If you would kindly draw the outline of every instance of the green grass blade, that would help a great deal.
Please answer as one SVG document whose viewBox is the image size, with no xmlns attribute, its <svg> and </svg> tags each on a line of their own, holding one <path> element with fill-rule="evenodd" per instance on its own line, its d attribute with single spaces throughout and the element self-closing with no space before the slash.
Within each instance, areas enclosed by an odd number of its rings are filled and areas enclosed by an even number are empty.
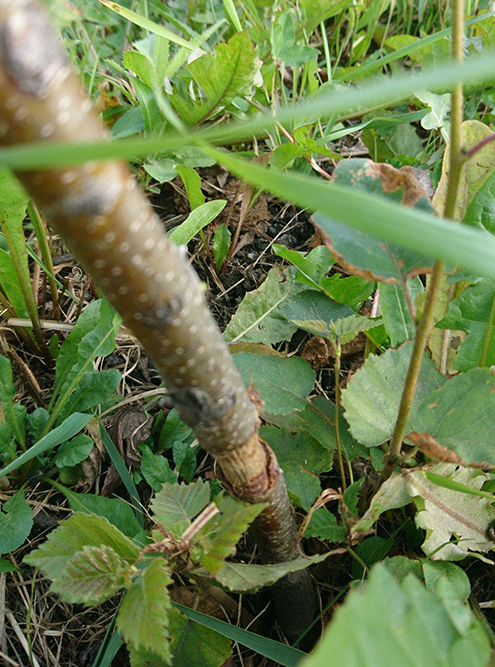
<svg viewBox="0 0 495 667">
<path fill-rule="evenodd" d="M 142 509 L 142 505 L 137 488 L 117 448 L 101 423 L 100 424 L 100 432 L 103 444 L 123 483 L 128 493 L 137 519 L 142 528 L 144 526 L 144 521 Z"/>
<path fill-rule="evenodd" d="M 61 425 L 54 429 L 3 469 L 0 469 L 0 477 L 4 476 L 18 469 L 37 456 L 51 449 L 74 436 L 78 433 L 85 427 L 92 417 L 92 415 L 80 413 L 72 413 Z"/>
<path fill-rule="evenodd" d="M 102 4 L 129 21 L 147 30 L 183 47 L 193 51 L 195 47 L 185 40 L 171 31 L 157 24 L 143 16 L 116 3 L 109 0 L 99 0 L 101 4 Z"/>
<path fill-rule="evenodd" d="M 436 42 L 450 35 L 453 30 L 449 27 L 420 39 L 413 43 L 403 47 L 372 62 L 367 63 L 349 72 L 344 73 L 335 77 L 338 81 L 347 81 L 351 79 L 355 76 L 360 76 L 381 68 L 388 64 L 406 56 L 425 46 Z M 465 22 L 465 28 L 476 24 L 491 16 L 495 16 L 495 12 L 492 11 L 481 14 L 480 16 L 470 19 Z"/>
<path fill-rule="evenodd" d="M 187 135 L 181 135 L 172 130 L 159 138 L 136 138 L 90 143 L 41 143 L 0 149 L 0 166 L 8 166 L 14 169 L 51 168 L 83 163 L 92 160 L 134 158 L 204 141 L 220 144 L 242 140 L 264 132 L 276 124 L 305 123 L 318 118 L 327 118 L 335 114 L 343 114 L 402 100 L 412 95 L 418 90 L 444 91 L 450 89 L 457 81 L 474 85 L 495 79 L 494 59 L 495 53 L 491 52 L 472 58 L 462 65 L 448 64 L 421 73 L 408 76 L 401 75 L 377 77 L 358 88 L 350 87 L 341 91 L 331 90 L 302 103 L 285 107 L 275 115 L 259 114 L 249 120 L 244 119 L 230 123 L 223 127 L 215 127 L 191 132 Z"/>
<path fill-rule="evenodd" d="M 255 651 L 260 655 L 272 660 L 285 667 L 296 667 L 306 655 L 304 652 L 273 640 L 248 631 L 202 613 L 177 603 L 173 603 L 173 606 L 186 615 L 189 619 L 213 630 L 232 640 L 237 642 Z"/>
<path fill-rule="evenodd" d="M 457 225 L 419 210 L 406 207 L 367 192 L 324 181 L 315 177 L 279 172 L 262 167 L 214 149 L 208 149 L 210 154 L 237 176 L 277 196 L 314 211 L 318 211 L 342 223 L 431 257 L 442 259 L 450 264 L 463 266 L 477 274 L 495 279 L 495 238 L 489 234 L 461 225 Z"/>
</svg>

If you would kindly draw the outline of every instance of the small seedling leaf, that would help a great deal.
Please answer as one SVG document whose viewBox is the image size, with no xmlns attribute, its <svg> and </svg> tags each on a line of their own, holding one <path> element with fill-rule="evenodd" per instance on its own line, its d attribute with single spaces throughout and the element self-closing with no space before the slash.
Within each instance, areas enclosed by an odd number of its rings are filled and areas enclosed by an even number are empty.
<svg viewBox="0 0 495 667">
<path fill-rule="evenodd" d="M 190 484 L 184 484 L 164 483 L 161 489 L 156 495 L 151 504 L 154 521 L 162 526 L 166 532 L 171 532 L 177 540 L 190 524 L 191 520 L 206 507 L 210 499 L 210 487 L 201 478 Z"/>
<path fill-rule="evenodd" d="M 26 501 L 23 490 L 19 490 L 16 494 L 2 505 L 0 515 L 0 554 L 13 552 L 23 544 L 31 531 L 33 524 L 33 511 Z"/>
</svg>

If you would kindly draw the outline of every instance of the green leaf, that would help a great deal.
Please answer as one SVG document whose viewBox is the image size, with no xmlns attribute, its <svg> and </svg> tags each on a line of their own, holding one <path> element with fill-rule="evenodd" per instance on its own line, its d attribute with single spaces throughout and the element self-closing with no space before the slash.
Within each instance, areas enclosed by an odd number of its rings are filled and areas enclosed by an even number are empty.
<svg viewBox="0 0 495 667">
<path fill-rule="evenodd" d="M 283 314 L 288 300 L 303 289 L 302 285 L 295 280 L 294 270 L 275 267 L 269 271 L 265 280 L 259 287 L 246 295 L 225 330 L 224 337 L 226 341 L 234 343 L 239 341 L 265 344 L 270 345 L 290 339 L 298 328 L 287 321 Z"/>
<path fill-rule="evenodd" d="M 495 238 L 460 225 L 454 227 L 447 221 L 436 218 L 424 211 L 399 205 L 380 196 L 343 186 L 337 183 L 324 183 L 315 178 L 271 170 L 210 148 L 208 152 L 233 173 L 271 193 L 311 210 L 319 210 L 327 217 L 386 240 L 390 244 L 398 244 L 429 257 L 435 257 L 453 264 L 459 264 L 479 275 L 495 278 Z"/>
<path fill-rule="evenodd" d="M 495 453 L 493 447 L 493 433 L 495 426 L 495 377 L 490 369 L 477 368 L 456 376 L 427 395 L 418 410 L 413 428 L 408 428 L 406 432 L 410 430 L 429 433 L 440 445 L 452 450 L 467 463 L 484 462 L 495 464 Z"/>
<path fill-rule="evenodd" d="M 486 230 L 492 234 L 495 234 L 495 173 L 492 173 L 483 186 L 476 193 L 468 207 L 463 222 L 464 224 L 475 227 L 479 227 Z"/>
<path fill-rule="evenodd" d="M 89 455 L 94 445 L 93 439 L 85 434 L 80 434 L 68 442 L 62 444 L 52 462 L 59 468 L 74 466 L 86 459 Z"/>
<path fill-rule="evenodd" d="M 168 586 L 172 583 L 167 563 L 163 558 L 154 558 L 145 569 L 138 572 L 134 577 L 132 583 L 123 600 L 118 613 L 116 623 L 118 629 L 129 644 L 137 650 L 143 649 L 152 652 L 170 664 L 169 627 L 168 615 L 171 608 Z"/>
<path fill-rule="evenodd" d="M 333 468 L 333 453 L 326 449 L 315 439 L 303 431 L 293 434 L 289 433 L 284 429 L 280 429 L 273 426 L 263 426 L 260 430 L 260 435 L 270 446 L 274 451 L 284 472 L 284 477 L 290 494 L 295 503 L 308 511 L 322 490 L 318 475 L 323 472 L 327 472 Z"/>
<path fill-rule="evenodd" d="M 321 245 L 316 247 L 310 252 L 306 256 L 302 253 L 291 250 L 283 245 L 277 244 L 273 244 L 273 250 L 276 255 L 285 259 L 298 269 L 296 276 L 297 280 L 310 286 L 319 289 L 322 278 L 327 274 L 334 263 L 334 261 L 326 247 Z"/>
<path fill-rule="evenodd" d="M 106 518 L 109 522 L 127 536 L 133 538 L 143 530 L 136 518 L 132 509 L 128 503 L 119 498 L 108 498 L 88 493 L 77 493 L 67 488 L 58 482 L 52 481 L 51 483 L 60 491 L 65 495 L 73 512 L 81 512 L 87 514 L 91 514 Z"/>
<path fill-rule="evenodd" d="M 191 43 L 172 32 L 166 28 L 129 9 L 109 0 L 99 0 L 102 4 L 123 17 L 127 20 L 163 38 L 191 51 L 196 47 Z"/>
<path fill-rule="evenodd" d="M 95 407 L 106 402 L 113 397 L 116 402 L 118 399 L 114 393 L 122 377 L 120 372 L 116 369 L 107 369 L 109 370 L 97 371 L 90 370 L 85 372 L 73 393 L 61 413 L 62 418 L 74 412 L 89 412 Z"/>
<path fill-rule="evenodd" d="M 175 168 L 182 180 L 185 186 L 191 209 L 191 211 L 205 204 L 205 197 L 201 189 L 201 178 L 197 172 L 190 167 L 182 165 L 177 165 Z"/>
<path fill-rule="evenodd" d="M 219 272 L 228 256 L 231 240 L 231 235 L 230 231 L 225 223 L 222 223 L 215 231 L 213 237 L 213 253 L 217 270 Z"/>
<path fill-rule="evenodd" d="M 321 286 L 329 296 L 333 298 L 337 302 L 345 304 L 355 309 L 360 306 L 360 304 L 371 296 L 375 290 L 375 283 L 356 276 L 351 276 L 343 278 L 335 273 L 331 278 L 322 278 Z M 334 279 L 336 275 L 338 279 Z"/>
<path fill-rule="evenodd" d="M 59 395 L 52 412 L 49 424 L 54 422 L 64 408 L 71 395 L 78 386 L 83 376 L 88 370 L 92 370 L 92 361 L 99 356 L 106 356 L 112 352 L 115 347 L 115 337 L 121 322 L 121 318 L 106 300 L 91 303 L 81 316 L 80 320 L 86 311 L 91 309 L 90 313 L 84 317 L 83 323 L 78 327 L 79 322 L 61 347 L 57 358 L 55 391 L 53 396 Z"/>
<path fill-rule="evenodd" d="M 25 280 L 29 281 L 30 277 L 28 263 L 28 258 L 24 233 L 23 224 L 27 205 L 29 201 L 29 196 L 19 182 L 8 169 L 0 169 L 0 227 L 6 238 L 10 253 L 17 266 L 17 270 L 21 272 Z"/>
<path fill-rule="evenodd" d="M 33 511 L 26 501 L 23 490 L 20 490 L 2 505 L 2 510 L 0 513 L 0 554 L 12 552 L 22 545 L 30 533 L 33 525 Z"/>
<path fill-rule="evenodd" d="M 10 304 L 13 308 L 17 317 L 27 317 L 28 313 L 26 303 L 17 275 L 14 262 L 11 255 L 4 250 L 0 248 L 0 285 Z"/>
<path fill-rule="evenodd" d="M 176 484 L 177 480 L 177 475 L 173 472 L 167 459 L 163 456 L 154 454 L 148 446 L 142 445 L 140 449 L 142 455 L 140 469 L 141 472 L 147 482 L 155 492 L 159 491 L 165 483 L 169 483 Z"/>
<path fill-rule="evenodd" d="M 226 558 L 235 553 L 236 544 L 249 526 L 265 507 L 263 503 L 251 505 L 243 503 L 227 495 L 217 495 L 214 501 L 222 514 L 216 516 L 198 533 L 197 538 L 201 548 L 200 563 L 207 571 L 214 574 L 218 572 L 223 565 Z"/>
<path fill-rule="evenodd" d="M 17 571 L 19 568 L 14 565 L 9 561 L 5 559 L 1 558 L 0 559 L 0 573 L 5 573 L 10 572 Z"/>
<path fill-rule="evenodd" d="M 470 286 L 455 299 L 449 303 L 446 315 L 436 326 L 441 329 L 461 330 L 467 332 L 467 336 L 461 343 L 458 349 L 455 364 L 455 368 L 463 372 L 479 366 L 491 366 L 495 364 L 495 327 L 494 323 L 495 307 L 495 281 L 484 278 L 474 285 Z"/>
<path fill-rule="evenodd" d="M 141 81 L 151 88 L 157 83 L 154 70 L 153 64 L 147 56 L 136 51 L 128 50 L 123 55 L 123 63 L 125 68 L 134 72 Z"/>
<path fill-rule="evenodd" d="M 59 426 L 54 429 L 23 453 L 14 461 L 1 470 L 0 468 L 0 477 L 7 475 L 21 467 L 26 463 L 34 458 L 71 438 L 81 431 L 91 419 L 91 415 L 75 413 L 69 417 Z"/>
<path fill-rule="evenodd" d="M 97 605 L 116 594 L 119 590 L 130 586 L 132 570 L 129 564 L 117 555 L 111 547 L 104 545 L 100 547 L 94 546 L 86 546 L 69 559 L 61 576 L 57 580 L 56 587 L 64 601 L 74 603 L 82 603 L 88 606 Z"/>
<path fill-rule="evenodd" d="M 173 459 L 178 471 L 179 476 L 183 478 L 186 483 L 192 482 L 197 464 L 197 457 L 199 450 L 199 445 L 197 444 L 193 446 L 186 440 L 176 440 L 173 444 Z"/>
<path fill-rule="evenodd" d="M 428 106 L 430 110 L 421 120 L 421 126 L 425 129 L 429 130 L 434 129 L 446 129 L 447 137 L 450 129 L 450 124 L 447 120 L 450 110 L 450 94 L 437 95 L 428 91 L 416 92 L 416 97 L 422 102 Z"/>
<path fill-rule="evenodd" d="M 315 380 L 315 373 L 309 364 L 299 357 L 283 358 L 245 352 L 241 352 L 234 355 L 234 360 L 246 387 L 253 383 L 265 404 L 264 409 L 268 412 L 276 414 L 288 414 L 296 409 L 304 409 L 307 397 L 313 388 Z"/>
<path fill-rule="evenodd" d="M 334 616 L 322 639 L 312 654 L 305 662 L 306 667 L 335 667 L 339 666 L 380 667 L 414 666 L 429 667 L 452 667 L 464 664 L 486 666 L 490 655 L 489 642 L 480 622 L 469 609 L 465 607 L 468 621 L 462 633 L 451 621 L 448 603 L 444 599 L 425 589 L 415 576 L 410 574 L 400 584 L 382 563 L 372 569 L 368 583 L 364 590 L 351 592 Z"/>
<path fill-rule="evenodd" d="M 243 629 L 239 627 L 177 603 L 173 603 L 173 606 L 178 609 L 190 619 L 202 625 L 218 632 L 224 636 L 249 648 L 259 654 L 285 667 L 296 667 L 305 656 L 303 652 L 281 643 Z"/>
<path fill-rule="evenodd" d="M 289 12 L 284 12 L 279 16 L 278 20 L 273 22 L 271 34 L 272 54 L 274 59 L 282 62 L 291 67 L 298 67 L 302 65 L 306 62 L 318 56 L 318 51 L 311 47 L 295 44 L 295 30 L 292 18 Z"/>
<path fill-rule="evenodd" d="M 160 523 L 167 532 L 171 532 L 176 539 L 180 538 L 185 529 L 190 525 L 192 519 L 206 507 L 210 499 L 210 487 L 201 478 L 190 484 L 184 484 L 164 483 L 161 489 L 156 495 L 151 504 L 151 509 L 155 523 Z"/>
<path fill-rule="evenodd" d="M 418 470 L 392 475 L 374 496 L 366 513 L 353 527 L 352 533 L 356 536 L 359 532 L 368 530 L 383 512 L 405 506 L 414 499 L 419 510 L 416 516 L 416 525 L 428 532 L 422 548 L 426 555 L 436 560 L 459 560 L 474 552 L 485 552 L 493 548 L 493 542 L 486 537 L 487 528 L 495 518 L 495 510 L 492 504 L 493 500 L 459 492 L 457 489 L 439 485 L 429 480 L 427 473 L 431 472 L 453 482 L 479 490 L 489 477 L 481 471 L 468 468 L 460 468 L 452 464 L 443 463 L 432 466 L 428 471 Z"/>
<path fill-rule="evenodd" d="M 194 209 L 183 223 L 173 229 L 169 234 L 169 238 L 178 245 L 185 245 L 200 231 L 216 218 L 224 208 L 227 202 L 219 199 L 208 202 Z"/>
<path fill-rule="evenodd" d="M 336 259 L 351 273 L 373 281 L 387 282 L 391 284 L 399 282 L 418 274 L 429 272 L 431 267 L 431 260 L 365 233 L 356 233 L 340 222 L 318 212 L 314 217 L 315 222 L 324 232 L 327 245 Z M 342 161 L 335 170 L 335 182 L 339 184 L 349 186 L 367 193 L 377 194 L 393 200 L 407 202 L 426 212 L 434 212 L 428 201 L 426 192 L 415 179 L 410 171 L 396 170 L 388 165 L 374 163 L 370 160 L 356 158 Z"/>
<path fill-rule="evenodd" d="M 222 667 L 232 654 L 230 641 L 215 631 L 200 625 L 190 620 L 177 609 L 172 609 L 169 614 L 169 630 L 171 638 L 170 650 L 173 656 L 173 667 Z"/>
<path fill-rule="evenodd" d="M 459 560 L 474 552 L 485 552 L 493 549 L 493 543 L 486 535 L 487 528 L 495 519 L 495 510 L 491 500 L 470 495 L 436 485 L 430 482 L 423 471 L 417 471 L 407 476 L 410 485 L 411 493 L 424 499 L 420 506 L 422 510 L 416 515 L 416 524 L 427 531 L 427 537 L 422 546 L 423 552 L 434 559 L 447 560 Z M 456 482 L 479 489 L 490 477 L 481 471 L 468 468 L 458 468 L 451 464 L 439 464 L 432 471 Z"/>
<path fill-rule="evenodd" d="M 459 221 L 463 220 L 467 208 L 477 193 L 485 184 L 495 169 L 495 151 L 492 143 L 488 143 L 476 153 L 476 159 L 465 161 L 461 170 L 456 202 L 453 218 Z M 471 148 L 491 135 L 492 131 L 488 126 L 477 120 L 467 120 L 462 123 L 460 140 L 465 150 Z M 447 194 L 450 164 L 449 146 L 444 155 L 442 166 L 442 174 L 433 199 L 433 204 L 438 213 L 442 214 Z"/>
<path fill-rule="evenodd" d="M 304 431 L 317 440 L 324 447 L 331 450 L 336 449 L 334 424 L 335 414 L 335 404 L 323 396 L 318 396 L 307 401 L 306 407 L 301 411 L 297 410 L 289 415 L 277 416 L 264 411 L 264 417 L 266 421 L 292 432 Z M 343 416 L 344 411 L 340 410 L 341 417 L 339 421 L 339 430 L 342 449 L 350 460 L 358 456 L 368 457 L 368 450 L 353 439 L 349 431 L 347 423 Z"/>
<path fill-rule="evenodd" d="M 17 392 L 13 380 L 12 366 L 10 360 L 0 355 L 0 402 L 4 415 L 6 421 L 9 425 L 16 440 L 21 446 L 25 446 L 25 438 L 24 421 L 22 418 L 22 413 L 15 410 L 14 398 Z"/>
<path fill-rule="evenodd" d="M 345 527 L 338 524 L 336 516 L 325 508 L 320 508 L 314 513 L 308 526 L 304 534 L 305 537 L 317 537 L 323 540 L 327 540 L 330 542 L 342 542 L 346 536 L 346 531 Z"/>
<path fill-rule="evenodd" d="M 465 571 L 459 566 L 451 562 L 445 561 L 435 561 L 425 559 L 422 564 L 422 569 L 427 590 L 435 591 L 440 580 L 444 578 L 448 579 L 459 599 L 463 602 L 467 602 L 471 592 L 471 587 L 469 579 Z"/>
<path fill-rule="evenodd" d="M 257 59 L 255 50 L 247 33 L 245 31 L 234 34 L 226 44 L 218 44 L 214 49 L 214 53 L 208 53 L 190 63 L 187 68 L 198 86 L 202 88 L 206 99 L 195 102 L 176 93 L 169 98 L 182 119 L 188 124 L 198 124 L 225 108 L 237 97 L 247 96 L 251 92 L 261 63 Z"/>
<path fill-rule="evenodd" d="M 331 554 L 328 553 L 311 557 L 299 557 L 291 561 L 282 563 L 263 565 L 258 565 L 238 563 L 227 563 L 216 573 L 215 578 L 220 584 L 229 590 L 239 593 L 253 593 L 266 586 L 270 586 L 288 573 L 300 571 L 325 559 Z"/>
<path fill-rule="evenodd" d="M 55 583 L 62 577 L 68 561 L 87 546 L 100 547 L 106 546 L 112 548 L 117 555 L 130 564 L 136 561 L 140 553 L 139 549 L 122 533 L 105 518 L 81 513 L 77 513 L 68 519 L 60 523 L 59 527 L 52 531 L 46 541 L 37 549 L 33 551 L 24 558 L 25 562 L 40 569 L 49 578 Z"/>
<path fill-rule="evenodd" d="M 361 331 L 373 328 L 379 324 L 379 320 L 374 320 L 354 314 L 351 308 L 345 305 L 337 303 L 325 295 L 313 290 L 307 290 L 293 297 L 287 305 L 285 312 L 286 318 L 302 329 L 306 330 L 314 335 L 323 337 L 335 344 L 344 344 L 350 341 Z"/>
<path fill-rule="evenodd" d="M 398 284 L 391 285 L 387 284 L 380 284 L 379 291 L 383 322 L 392 347 L 396 348 L 406 341 L 413 339 L 415 334 L 415 325 L 408 307 L 402 286 Z M 416 296 L 424 291 L 424 288 L 419 277 L 411 280 L 407 281 L 407 286 L 413 305 Z"/>
<path fill-rule="evenodd" d="M 407 343 L 397 350 L 389 350 L 380 356 L 370 355 L 364 364 L 352 377 L 342 395 L 342 402 L 352 435 L 361 443 L 369 447 L 375 447 L 387 441 L 392 435 L 397 417 L 402 390 L 412 351 L 412 343 Z M 446 382 L 446 378 L 437 371 L 434 363 L 424 354 L 413 403 L 405 432 L 427 430 L 421 426 L 424 420 L 418 418 L 417 412 L 424 399 L 435 388 Z"/>
</svg>

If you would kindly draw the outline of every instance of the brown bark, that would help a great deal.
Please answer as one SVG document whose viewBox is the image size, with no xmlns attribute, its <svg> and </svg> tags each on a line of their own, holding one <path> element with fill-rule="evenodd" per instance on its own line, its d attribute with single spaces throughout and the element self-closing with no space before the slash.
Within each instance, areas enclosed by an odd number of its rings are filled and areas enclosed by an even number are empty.
<svg viewBox="0 0 495 667">
<path fill-rule="evenodd" d="M 257 436 L 257 416 L 221 334 L 207 307 L 199 279 L 183 258 L 178 248 L 169 241 L 160 222 L 126 166 L 117 162 L 96 162 L 62 169 L 21 171 L 17 175 L 50 223 L 62 236 L 140 341 L 163 377 L 180 416 L 194 431 L 202 447 L 216 458 L 222 479 L 231 494 L 249 503 L 267 502 L 266 508 L 253 528 L 263 559 L 268 562 L 281 562 L 296 557 L 296 527 L 282 474 L 274 454 Z M 63 49 L 42 9 L 34 0 L 0 0 L 0 145 L 36 142 L 102 140 L 107 135 L 77 79 L 71 71 Z M 317 606 L 310 575 L 305 571 L 297 576 L 293 575 L 283 584 L 284 602 L 276 606 L 287 613 L 286 599 L 291 590 L 299 599 L 292 601 L 298 612 L 289 614 L 289 623 L 280 618 L 292 640 L 314 617 Z M 298 622 L 295 627 L 290 626 L 295 616 Z"/>
</svg>

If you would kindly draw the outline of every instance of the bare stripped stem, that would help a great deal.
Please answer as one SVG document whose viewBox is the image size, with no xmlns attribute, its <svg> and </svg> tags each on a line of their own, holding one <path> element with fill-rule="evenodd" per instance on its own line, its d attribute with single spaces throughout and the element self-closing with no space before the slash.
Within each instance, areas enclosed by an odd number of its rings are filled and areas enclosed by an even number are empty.
<svg viewBox="0 0 495 667">
<path fill-rule="evenodd" d="M 432 326 L 435 307 L 440 290 L 444 268 L 444 262 L 436 261 L 433 266 L 433 270 L 423 311 L 420 321 L 417 325 L 412 354 L 401 398 L 398 416 L 390 446 L 390 454 L 398 458 L 400 453 L 420 371 L 422 358 L 428 336 Z M 451 97 L 451 122 L 449 170 L 446 200 L 442 217 L 453 218 L 457 197 L 459 181 L 464 160 L 461 143 L 461 127 L 463 116 L 463 91 L 462 84 L 458 83 L 454 88 Z M 453 0 L 452 9 L 452 59 L 457 62 L 462 62 L 464 54 L 464 28 L 465 0 Z"/>
<path fill-rule="evenodd" d="M 184 259 L 178 247 L 169 240 L 161 223 L 125 164 L 114 162 L 100 162 L 43 170 L 20 171 L 17 175 L 43 214 L 77 256 L 148 353 L 162 377 L 180 416 L 194 431 L 200 445 L 215 458 L 220 479 L 233 496 L 248 503 L 266 503 L 252 529 L 264 562 L 277 563 L 297 558 L 297 529 L 282 473 L 272 449 L 258 437 L 256 411 L 246 391 L 227 346 L 207 306 L 199 278 Z M 0 144 L 32 143 L 37 141 L 80 142 L 107 140 L 107 134 L 70 67 L 45 12 L 36 0 L 0 0 Z M 289 639 L 293 642 L 318 614 L 318 603 L 311 575 L 305 570 L 285 576 L 272 590 L 278 619 Z M 293 601 L 297 599 L 298 613 L 293 614 Z"/>
</svg>

